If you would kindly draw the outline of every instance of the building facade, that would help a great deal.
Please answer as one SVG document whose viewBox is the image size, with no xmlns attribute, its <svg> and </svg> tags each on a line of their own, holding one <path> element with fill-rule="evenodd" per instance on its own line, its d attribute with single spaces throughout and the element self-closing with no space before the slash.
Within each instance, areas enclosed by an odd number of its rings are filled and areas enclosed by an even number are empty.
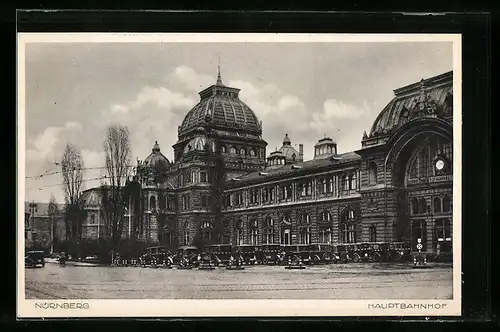
<svg viewBox="0 0 500 332">
<path fill-rule="evenodd" d="M 363 133 L 360 150 L 338 154 L 336 141 L 329 137 L 320 138 L 314 148 L 313 160 L 304 160 L 302 143 L 296 151 L 286 133 L 281 148 L 266 155 L 267 144 L 262 135 L 262 124 L 251 109 L 239 99 L 239 89 L 225 86 L 219 74 L 216 84 L 200 92 L 200 102 L 189 111 L 178 129 L 178 140 L 173 146 L 175 159 L 171 162 L 163 155 L 157 142 L 144 162 L 139 160 L 134 180 L 140 187 L 140 196 L 129 200 L 123 236 L 174 247 L 182 245 L 201 245 L 211 243 L 244 244 L 289 244 L 383 242 L 407 242 L 415 246 L 419 240 L 428 252 L 452 251 L 453 113 L 452 71 L 394 90 L 394 97 L 376 118 L 369 133 Z M 84 226 L 89 237 L 97 237 L 104 226 L 101 222 L 98 189 L 86 190 L 88 219 Z"/>
<path fill-rule="evenodd" d="M 25 246 L 27 248 L 39 248 L 48 249 L 53 248 L 54 243 L 60 242 L 66 240 L 66 229 L 63 212 L 64 210 L 64 205 L 58 204 L 51 207 L 48 203 L 36 202 L 25 202 L 24 206 L 25 214 L 24 218 L 25 224 L 24 230 Z"/>
</svg>

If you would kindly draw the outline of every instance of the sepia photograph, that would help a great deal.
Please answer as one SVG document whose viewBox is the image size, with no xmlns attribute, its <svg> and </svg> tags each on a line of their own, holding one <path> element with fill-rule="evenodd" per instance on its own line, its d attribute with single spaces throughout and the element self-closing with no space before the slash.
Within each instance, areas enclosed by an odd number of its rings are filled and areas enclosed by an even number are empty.
<svg viewBox="0 0 500 332">
<path fill-rule="evenodd" d="M 460 315 L 461 203 L 461 52 L 459 35 L 159 34 L 44 34 L 18 34 L 18 314 L 31 317 L 82 316 L 264 316 Z"/>
</svg>

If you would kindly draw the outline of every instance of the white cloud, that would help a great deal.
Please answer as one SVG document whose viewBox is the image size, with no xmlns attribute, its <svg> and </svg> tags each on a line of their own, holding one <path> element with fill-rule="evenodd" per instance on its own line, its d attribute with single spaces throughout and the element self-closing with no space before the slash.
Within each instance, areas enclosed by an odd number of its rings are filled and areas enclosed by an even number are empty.
<svg viewBox="0 0 500 332">
<path fill-rule="evenodd" d="M 169 83 L 171 83 L 172 87 L 175 86 L 187 92 L 193 93 L 197 93 L 203 89 L 215 83 L 216 82 L 216 78 L 210 75 L 202 74 L 197 73 L 196 71 L 189 67 L 184 65 L 182 65 L 175 68 L 174 72 L 169 75 L 168 78 Z"/>
<path fill-rule="evenodd" d="M 73 136 L 77 133 L 81 132 L 83 128 L 81 124 L 76 122 L 67 122 L 65 126 L 57 127 L 49 127 L 29 142 L 33 148 L 27 148 L 26 155 L 27 159 L 31 161 L 45 161 L 43 160 L 58 158 L 58 153 L 62 152 L 61 147 L 66 144 L 65 138 Z"/>
</svg>

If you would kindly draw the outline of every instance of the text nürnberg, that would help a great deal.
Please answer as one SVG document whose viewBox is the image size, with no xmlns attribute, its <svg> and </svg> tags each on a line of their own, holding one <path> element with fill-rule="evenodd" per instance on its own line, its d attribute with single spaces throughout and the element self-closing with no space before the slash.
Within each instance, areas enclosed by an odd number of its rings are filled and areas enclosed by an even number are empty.
<svg viewBox="0 0 500 332">
<path fill-rule="evenodd" d="M 60 303 L 48 302 L 36 302 L 35 304 L 35 308 L 40 309 L 89 309 L 89 303 L 83 302 Z"/>
</svg>

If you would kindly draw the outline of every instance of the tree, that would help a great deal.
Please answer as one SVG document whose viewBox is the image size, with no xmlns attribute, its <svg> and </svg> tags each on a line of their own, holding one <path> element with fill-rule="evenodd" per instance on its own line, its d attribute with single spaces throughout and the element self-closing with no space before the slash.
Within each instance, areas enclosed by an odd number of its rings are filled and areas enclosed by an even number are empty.
<svg viewBox="0 0 500 332">
<path fill-rule="evenodd" d="M 120 125 L 112 125 L 108 127 L 104 142 L 105 162 L 105 170 L 107 183 L 102 186 L 102 200 L 105 218 L 107 223 L 113 246 L 116 248 L 121 238 L 123 231 L 125 208 L 128 202 L 129 192 L 124 190 L 127 179 L 131 173 L 130 165 L 131 147 L 128 128 Z"/>
<path fill-rule="evenodd" d="M 51 252 L 53 252 L 54 248 L 54 244 L 56 241 L 56 228 L 57 216 L 59 212 L 58 209 L 57 202 L 54 196 L 52 195 L 51 195 L 49 200 L 48 211 L 49 223 L 50 237 L 49 235 L 51 246 Z"/>
<path fill-rule="evenodd" d="M 81 191 L 83 188 L 83 171 L 84 165 L 81 153 L 74 145 L 67 144 L 61 160 L 62 173 L 63 179 L 63 186 L 65 197 L 65 215 L 66 237 L 75 240 L 80 237 L 81 223 L 83 216 L 83 204 L 81 195 Z"/>
</svg>

